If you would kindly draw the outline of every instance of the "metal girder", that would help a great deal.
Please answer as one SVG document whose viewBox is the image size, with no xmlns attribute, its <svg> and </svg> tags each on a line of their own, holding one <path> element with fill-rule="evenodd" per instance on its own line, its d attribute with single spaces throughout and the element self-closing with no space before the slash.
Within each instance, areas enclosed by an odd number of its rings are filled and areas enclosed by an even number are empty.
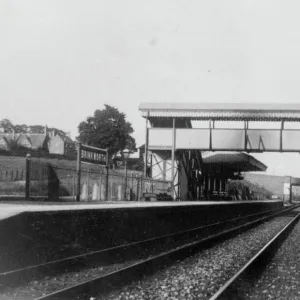
<svg viewBox="0 0 300 300">
<path fill-rule="evenodd" d="M 199 179 L 199 172 L 203 173 L 202 172 L 202 160 L 200 151 L 190 150 L 182 150 L 177 152 L 181 153 L 179 155 L 180 176 L 179 174 L 178 179 L 178 183 L 180 187 L 180 195 L 182 200 L 195 200 L 199 198 L 199 193 L 198 193 L 201 183 Z"/>
<path fill-rule="evenodd" d="M 175 135 L 176 145 L 176 150 L 189 150 L 189 149 L 205 151 L 234 151 L 257 152 L 300 152 L 300 129 L 251 129 L 247 128 L 241 129 L 224 129 L 218 128 L 202 129 L 196 128 L 176 128 Z M 171 150 L 174 138 L 173 137 L 173 129 L 167 128 L 151 128 L 149 131 L 149 150 Z"/>
</svg>

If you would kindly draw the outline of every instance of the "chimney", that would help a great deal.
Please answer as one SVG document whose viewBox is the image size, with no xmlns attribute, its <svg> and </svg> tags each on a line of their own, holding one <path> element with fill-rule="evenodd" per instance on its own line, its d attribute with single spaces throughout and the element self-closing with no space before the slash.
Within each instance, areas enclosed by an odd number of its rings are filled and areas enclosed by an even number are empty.
<svg viewBox="0 0 300 300">
<path fill-rule="evenodd" d="M 55 133 L 55 129 L 53 129 L 52 133 L 52 137 L 54 137 L 56 132 Z"/>
<path fill-rule="evenodd" d="M 47 136 L 47 124 L 44 128 L 44 135 Z"/>
<path fill-rule="evenodd" d="M 12 139 L 15 140 L 15 129 L 13 129 L 12 132 Z"/>
</svg>

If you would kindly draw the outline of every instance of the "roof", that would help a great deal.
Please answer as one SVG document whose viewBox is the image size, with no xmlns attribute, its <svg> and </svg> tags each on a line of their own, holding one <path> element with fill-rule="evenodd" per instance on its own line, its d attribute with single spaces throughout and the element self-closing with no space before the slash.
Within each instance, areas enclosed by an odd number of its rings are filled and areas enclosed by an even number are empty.
<svg viewBox="0 0 300 300">
<path fill-rule="evenodd" d="M 267 166 L 252 156 L 246 153 L 242 152 L 223 152 L 218 151 L 214 152 L 202 152 L 203 163 L 213 165 L 213 164 L 226 166 L 235 171 L 245 172 L 246 171 L 250 172 L 251 171 L 266 171 Z"/>
<path fill-rule="evenodd" d="M 0 139 L 3 140 L 6 145 L 8 145 L 8 142 L 5 136 L 1 135 L 0 134 Z"/>
<path fill-rule="evenodd" d="M 28 136 L 24 134 L 17 134 L 15 135 L 15 139 L 19 145 L 20 141 L 23 141 L 21 140 L 28 142 L 32 147 L 32 144 Z"/>
<path fill-rule="evenodd" d="M 46 135 L 44 134 L 31 134 L 29 135 L 28 136 L 28 137 L 30 140 L 32 147 L 37 148 L 42 147 L 45 141 L 46 137 Z"/>
<path fill-rule="evenodd" d="M 16 133 L 15 135 L 12 133 L 8 133 L 10 134 L 0 134 L 0 137 L 2 137 L 8 142 L 10 142 L 12 140 L 19 142 L 23 139 L 27 140 L 31 145 L 33 148 L 37 148 L 42 147 L 46 137 L 44 134 L 28 134 Z"/>
<path fill-rule="evenodd" d="M 11 134 L 0 134 L 0 138 L 1 136 L 7 143 L 11 141 L 12 139 L 13 141 L 13 135 Z"/>
<path fill-rule="evenodd" d="M 70 144 L 74 144 L 75 146 L 75 143 L 70 137 L 59 134 L 56 134 L 55 136 L 50 139 L 59 139 L 64 142 Z"/>
<path fill-rule="evenodd" d="M 300 104 L 296 103 L 216 103 L 145 103 L 140 104 L 139 109 L 142 113 L 142 117 L 157 118 L 185 118 L 193 120 L 232 120 L 267 121 L 279 121 L 283 120 L 290 121 L 300 121 Z"/>
<path fill-rule="evenodd" d="M 62 140 L 67 143 L 74 143 L 74 142 L 71 138 L 67 136 L 59 135 Z"/>
</svg>

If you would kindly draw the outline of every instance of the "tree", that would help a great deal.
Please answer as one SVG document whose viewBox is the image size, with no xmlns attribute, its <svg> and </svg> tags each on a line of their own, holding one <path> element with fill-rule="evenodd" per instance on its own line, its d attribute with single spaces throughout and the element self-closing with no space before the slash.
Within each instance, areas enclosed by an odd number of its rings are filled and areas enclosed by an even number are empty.
<svg viewBox="0 0 300 300">
<path fill-rule="evenodd" d="M 65 136 L 68 134 L 66 132 L 57 128 L 53 127 L 49 128 L 48 129 L 49 133 L 50 132 L 54 130 L 56 134 L 60 135 L 61 136 Z"/>
<path fill-rule="evenodd" d="M 29 131 L 30 133 L 39 134 L 43 134 L 45 129 L 45 126 L 39 125 L 30 125 L 29 127 Z"/>
<path fill-rule="evenodd" d="M 14 126 L 12 122 L 8 119 L 3 119 L 1 120 L 0 121 L 0 127 L 4 129 L 4 132 L 9 133 L 13 132 L 14 128 Z"/>
<path fill-rule="evenodd" d="M 108 149 L 110 158 L 115 156 L 118 152 L 122 152 L 125 148 L 134 152 L 137 151 L 136 146 L 135 139 L 131 135 L 134 131 L 130 123 L 126 119 L 126 115 L 120 112 L 117 108 L 107 105 L 105 105 L 105 109 L 101 110 L 96 110 L 93 116 L 87 117 L 86 121 L 81 122 L 78 127 L 79 133 L 78 140 L 83 143 L 89 145 L 97 147 L 102 148 Z"/>
<path fill-rule="evenodd" d="M 21 124 L 23 125 L 15 125 L 14 128 L 16 133 L 22 133 L 24 134 L 28 132 L 28 126 L 25 124 Z"/>
</svg>

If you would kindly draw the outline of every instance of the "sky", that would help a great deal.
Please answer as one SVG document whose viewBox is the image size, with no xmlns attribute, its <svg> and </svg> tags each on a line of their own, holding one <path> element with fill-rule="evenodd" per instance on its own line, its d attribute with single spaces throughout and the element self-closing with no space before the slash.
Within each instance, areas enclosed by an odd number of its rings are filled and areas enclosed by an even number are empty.
<svg viewBox="0 0 300 300">
<path fill-rule="evenodd" d="M 138 109 L 140 102 L 285 102 L 294 103 L 300 100 L 300 37 L 299 0 L 209 0 L 151 0 L 109 0 L 0 0 L 0 119 L 7 118 L 14 123 L 31 125 L 38 124 L 59 128 L 72 133 L 74 139 L 77 135 L 77 125 L 106 104 L 114 106 L 127 115 L 135 130 L 134 135 L 139 146 L 144 142 L 145 122 Z M 291 175 L 300 177 L 300 154 L 263 153 L 255 156 L 269 166 L 268 173 L 275 175 Z"/>
</svg>

